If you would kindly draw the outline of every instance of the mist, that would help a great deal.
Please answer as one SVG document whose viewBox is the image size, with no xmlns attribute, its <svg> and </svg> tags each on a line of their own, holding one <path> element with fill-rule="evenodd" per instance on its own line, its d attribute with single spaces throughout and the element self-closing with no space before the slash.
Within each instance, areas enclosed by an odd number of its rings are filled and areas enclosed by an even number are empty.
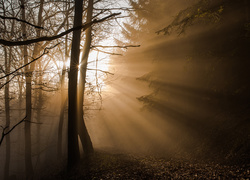
<svg viewBox="0 0 250 180">
<path fill-rule="evenodd" d="M 87 72 L 86 88 L 83 92 L 84 96 L 83 115 L 84 122 L 95 151 L 115 155 L 126 155 L 145 159 L 149 157 L 160 158 L 177 162 L 184 159 L 189 162 L 213 163 L 242 166 L 248 170 L 248 174 L 239 177 L 247 177 L 249 173 L 249 166 L 250 136 L 250 87 L 249 80 L 250 74 L 249 47 L 249 3 L 245 1 L 223 1 L 211 2 L 191 0 L 171 1 L 158 0 L 153 5 L 150 1 L 144 4 L 145 11 L 140 11 L 136 14 L 131 13 L 131 19 L 125 20 L 117 26 L 120 31 L 114 37 L 116 43 L 123 42 L 122 46 L 131 45 L 140 45 L 140 47 L 122 48 L 113 49 L 105 67 L 105 71 L 97 72 L 103 67 L 98 57 L 89 57 L 89 62 L 96 62 L 96 67 L 95 75 Z M 69 105 L 67 104 L 62 114 L 61 104 L 69 97 L 59 89 L 62 82 L 59 75 L 56 79 L 59 88 L 55 91 L 43 93 L 43 102 L 42 107 L 33 106 L 31 123 L 32 161 L 34 172 L 34 179 L 42 178 L 41 174 L 53 178 L 52 174 L 64 171 L 68 160 L 68 122 Z M 25 179 L 24 156 L 25 152 L 24 139 L 25 124 L 21 124 L 11 132 L 10 169 L 10 178 Z M 23 101 L 20 109 L 18 98 L 13 98 L 10 105 L 11 119 L 11 128 L 25 115 L 25 102 Z M 0 147 L 0 177 L 5 173 L 6 144 L 4 142 Z M 58 127 L 63 113 L 64 119 L 62 127 L 61 158 L 58 154 Z M 89 157 L 85 150 L 79 133 L 77 134 L 81 158 Z M 41 108 L 41 122 L 37 122 L 37 113 L 35 108 Z M 5 118 L 4 112 L 0 118 L 0 123 L 4 124 Z M 93 38 L 98 35 L 98 31 L 94 31 Z M 101 85 L 96 81 L 96 77 L 100 78 Z M 95 177 L 88 172 L 86 177 Z M 133 23 L 140 28 L 132 28 Z M 66 84 L 69 77 L 66 73 Z M 15 91 L 11 90 L 13 97 Z M 109 160 L 112 162 L 113 155 Z M 86 176 L 79 176 L 80 179 Z"/>
<path fill-rule="evenodd" d="M 111 67 L 117 67 L 118 81 L 110 82 L 110 90 L 114 95 L 103 102 L 104 111 L 98 116 L 101 126 L 99 132 L 105 133 L 96 141 L 107 142 L 106 146 L 110 146 L 116 149 L 168 157 L 185 156 L 192 159 L 209 159 L 213 161 L 231 161 L 244 162 L 249 150 L 249 72 L 248 47 L 249 43 L 246 37 L 246 31 L 240 29 L 241 24 L 246 20 L 245 12 L 240 9 L 240 3 L 230 2 L 224 7 L 224 12 L 219 23 L 202 22 L 187 29 L 184 34 L 156 35 L 153 31 L 149 36 L 141 35 L 141 48 L 128 50 L 123 58 L 113 58 Z M 160 23 L 165 22 L 170 22 L 173 15 L 183 7 L 176 4 L 176 9 L 164 19 L 159 19 Z M 149 23 L 148 29 L 152 30 L 159 28 L 159 25 L 153 26 Z M 155 17 L 162 17 L 160 11 Z M 168 3 L 162 3 L 162 7 L 166 7 Z"/>
</svg>

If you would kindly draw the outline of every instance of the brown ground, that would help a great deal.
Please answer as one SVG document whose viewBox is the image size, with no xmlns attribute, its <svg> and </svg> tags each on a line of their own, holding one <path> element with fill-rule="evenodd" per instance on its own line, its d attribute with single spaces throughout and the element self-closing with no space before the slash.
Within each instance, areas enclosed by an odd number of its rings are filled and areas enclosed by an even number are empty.
<svg viewBox="0 0 250 180">
<path fill-rule="evenodd" d="M 196 162 L 192 162 L 185 160 L 177 160 L 162 158 L 158 158 L 150 156 L 139 156 L 119 154 L 112 154 L 104 152 L 97 152 L 87 160 L 82 161 L 79 165 L 70 172 L 62 171 L 58 173 L 53 172 L 48 175 L 42 179 L 89 179 L 87 180 L 96 179 L 154 179 L 208 179 L 250 179 L 250 165 L 224 165 L 213 163 Z"/>
</svg>

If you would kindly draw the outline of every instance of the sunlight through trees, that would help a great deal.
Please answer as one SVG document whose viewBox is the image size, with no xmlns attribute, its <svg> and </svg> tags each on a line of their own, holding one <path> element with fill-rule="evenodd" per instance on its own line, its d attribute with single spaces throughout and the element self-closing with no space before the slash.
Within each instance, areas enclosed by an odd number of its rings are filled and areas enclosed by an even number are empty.
<svg viewBox="0 0 250 180">
<path fill-rule="evenodd" d="M 102 179 L 125 178 L 131 179 L 200 178 L 241 178 L 250 177 L 246 166 L 249 162 L 250 141 L 249 80 L 249 9 L 250 3 L 246 0 L 238 1 L 224 0 L 107 0 L 5 0 L 0 3 L 0 179 L 74 179 L 98 178 Z M 218 166 L 220 173 L 216 172 Z"/>
</svg>

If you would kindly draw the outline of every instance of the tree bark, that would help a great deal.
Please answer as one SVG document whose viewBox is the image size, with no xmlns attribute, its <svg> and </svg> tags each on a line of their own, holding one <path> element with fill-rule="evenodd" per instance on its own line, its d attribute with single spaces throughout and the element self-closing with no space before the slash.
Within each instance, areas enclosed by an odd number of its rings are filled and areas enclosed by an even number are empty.
<svg viewBox="0 0 250 180">
<path fill-rule="evenodd" d="M 63 64 L 62 72 L 61 77 L 61 100 L 60 115 L 59 119 L 58 136 L 58 143 L 57 145 L 58 159 L 61 159 L 62 157 L 62 146 L 63 140 L 62 135 L 63 137 L 63 132 L 64 114 L 66 106 L 67 99 L 67 95 L 65 92 L 65 83 L 66 67 L 66 63 L 69 56 L 68 51 L 69 48 L 68 43 L 68 35 L 66 35 L 65 40 L 65 48 Z M 66 28 L 67 30 L 69 25 L 68 18 L 68 13 L 67 11 L 65 16 L 66 22 Z M 67 4 L 66 3 L 65 10 L 70 9 L 70 2 L 69 4 L 69 8 Z"/>
<path fill-rule="evenodd" d="M 25 77 L 26 83 L 25 81 L 26 87 L 26 115 L 27 117 L 25 123 L 25 169 L 26 179 L 32 179 L 34 173 L 32 164 L 31 147 L 31 123 L 30 125 L 31 117 L 31 110 L 32 106 L 31 101 L 31 80 L 32 72 L 30 72 L 28 66 L 26 66 L 25 69 Z M 27 47 L 25 44 L 23 47 L 24 64 L 27 64 L 28 62 L 28 56 Z M 24 0 L 21 0 L 21 8 L 22 20 L 25 20 L 25 4 Z M 22 30 L 23 38 L 26 39 L 26 26 L 23 22 L 22 24 Z"/>
<path fill-rule="evenodd" d="M 40 123 L 41 123 L 41 109 L 43 105 L 42 94 L 42 89 L 40 88 L 38 88 L 37 93 L 37 101 L 38 99 L 37 108 L 37 122 Z M 39 125 L 35 128 L 37 128 L 36 135 L 37 143 L 36 141 L 37 147 L 36 145 L 37 151 L 37 164 L 40 164 L 40 152 L 39 154 L 40 148 L 40 135 L 41 137 L 40 131 L 40 127 Z M 37 24 L 38 26 L 42 26 L 42 14 L 43 10 L 44 0 L 41 0 L 38 14 Z M 34 47 L 33 54 L 33 58 L 37 58 L 39 53 L 41 52 L 41 48 L 39 48 L 39 44 L 37 42 Z M 38 60 L 38 71 L 41 72 L 41 74 L 39 74 L 38 83 L 40 85 L 42 84 L 42 67 L 41 60 Z M 37 38 L 38 36 L 39 38 L 41 34 L 41 30 L 40 29 L 36 29 Z M 35 63 L 34 61 L 31 66 L 30 71 L 34 72 Z"/>
<path fill-rule="evenodd" d="M 66 49 L 65 51 L 65 55 L 63 65 L 61 79 L 61 105 L 59 121 L 58 136 L 58 151 L 57 149 L 58 155 L 58 159 L 61 159 L 62 157 L 62 141 L 63 131 L 64 113 L 66 107 L 67 97 L 67 96 L 65 92 L 65 81 L 66 67 L 66 63 L 68 56 Z M 68 47 L 67 42 L 67 37 L 66 35 L 65 42 L 65 49 L 69 48 Z"/>
<path fill-rule="evenodd" d="M 10 135 L 6 136 L 6 151 L 4 171 L 4 179 L 9 179 L 9 175 L 10 161 L 10 148 L 11 150 L 10 143 Z M 5 85 L 5 92 L 4 90 L 5 98 L 5 106 L 6 122 L 5 127 L 9 127 L 10 125 L 10 104 L 9 99 L 10 101 L 9 94 L 9 83 Z M 11 49 L 13 48 L 9 48 L 9 57 L 7 54 L 7 49 L 8 48 L 4 47 L 5 55 L 5 68 L 6 74 L 10 72 L 10 67 L 11 53 Z M 9 77 L 6 77 L 6 82 L 10 81 L 9 80 Z M 5 130 L 7 131 L 10 129 L 8 128 Z"/>
<path fill-rule="evenodd" d="M 83 108 L 84 100 L 85 84 L 86 80 L 87 64 L 89 54 L 90 50 L 91 42 L 92 39 L 91 34 L 92 28 L 91 26 L 85 31 L 86 33 L 86 38 L 84 46 L 83 53 L 80 65 L 80 75 L 78 97 L 79 104 L 78 105 L 79 109 L 78 120 L 78 131 L 81 141 L 85 155 L 87 155 L 94 152 L 93 146 L 90 137 L 85 124 L 84 117 L 84 112 Z M 87 18 L 86 23 L 87 23 L 91 22 L 92 18 L 93 10 L 93 0 L 89 0 L 88 3 Z"/>
<path fill-rule="evenodd" d="M 9 83 L 10 78 L 8 77 L 6 77 L 6 83 L 4 91 L 5 108 L 5 112 L 6 122 L 5 127 L 7 127 L 6 131 L 9 131 L 10 129 L 10 100 L 9 91 L 10 87 L 8 81 Z M 6 136 L 6 152 L 4 170 L 4 179 L 9 179 L 10 162 L 11 154 L 10 149 L 11 151 L 11 146 L 10 141 L 11 143 L 10 135 L 8 136 Z M 4 47 L 5 63 L 5 72 L 6 74 L 10 73 L 10 72 L 12 49 L 11 47 L 7 48 L 8 47 Z M 11 33 L 13 33 L 15 24 L 16 23 L 12 22 Z M 6 27 L 5 20 L 4 23 L 4 27 Z M 6 14 L 4 10 L 4 12 L 4 17 Z"/>
<path fill-rule="evenodd" d="M 78 68 L 79 62 L 80 46 L 81 30 L 78 30 L 73 32 L 72 46 L 71 51 L 70 71 L 69 74 L 68 95 L 69 106 L 68 113 L 68 164 L 67 164 L 69 169 L 70 169 L 79 161 L 80 157 L 78 141 L 77 124 L 77 90 Z M 83 0 L 75 0 L 75 8 L 74 23 L 74 27 L 80 26 L 82 22 L 83 2 Z"/>
</svg>

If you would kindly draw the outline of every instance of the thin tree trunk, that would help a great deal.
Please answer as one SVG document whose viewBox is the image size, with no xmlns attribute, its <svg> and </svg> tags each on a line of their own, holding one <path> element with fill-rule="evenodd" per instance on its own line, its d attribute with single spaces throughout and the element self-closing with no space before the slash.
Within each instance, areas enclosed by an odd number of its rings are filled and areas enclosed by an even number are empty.
<svg viewBox="0 0 250 180">
<path fill-rule="evenodd" d="M 43 107 L 42 90 L 43 89 L 39 88 L 37 94 L 38 92 L 37 102 L 38 100 L 37 107 L 37 122 L 38 124 L 41 123 L 41 108 Z M 36 162 L 39 166 L 40 162 L 40 139 L 41 133 L 40 128 L 42 128 L 38 125 L 35 127 L 37 128 L 36 132 L 36 136 L 37 142 L 36 140 L 37 147 L 36 145 L 37 151 L 36 149 L 37 153 L 37 160 Z M 42 83 L 42 74 L 43 73 L 39 74 L 38 83 L 40 86 Z M 39 60 L 38 67 L 39 72 L 42 72 L 42 68 L 41 63 Z"/>
<path fill-rule="evenodd" d="M 4 91 L 5 101 L 5 108 L 6 122 L 5 126 L 8 127 L 6 130 L 9 130 L 10 122 L 10 101 L 9 92 L 10 88 L 9 83 L 8 83 L 10 79 L 9 77 L 10 76 L 6 77 L 6 83 Z M 11 142 L 10 135 L 9 135 L 7 136 L 6 137 L 6 156 L 4 168 L 4 179 L 9 179 L 10 162 L 11 154 L 10 149 L 11 151 L 11 147 L 10 140 Z M 12 47 L 9 47 L 7 50 L 7 47 L 4 47 L 5 61 L 5 72 L 6 74 L 10 73 L 11 60 L 12 56 Z M 13 21 L 11 29 L 11 33 L 15 32 L 14 31 L 14 28 L 15 22 Z M 4 20 L 4 27 L 6 27 L 5 22 Z M 6 16 L 5 11 L 4 12 L 4 16 Z M 9 49 L 9 53 L 8 51 Z"/>
<path fill-rule="evenodd" d="M 64 114 L 66 106 L 67 99 L 67 95 L 65 92 L 65 83 L 66 67 L 66 63 L 69 56 L 68 51 L 68 35 L 66 35 L 65 38 L 65 50 L 63 64 L 61 79 L 61 105 L 59 121 L 58 134 L 58 146 L 57 144 L 58 159 L 61 159 L 62 157 L 62 144 L 63 140 L 62 135 L 63 137 L 63 132 Z M 68 12 L 67 12 L 65 17 L 67 22 L 66 23 L 66 28 L 67 30 L 69 25 L 68 20 Z M 65 8 L 64 10 L 70 9 L 70 2 L 69 4 L 69 8 L 66 2 Z"/>
<path fill-rule="evenodd" d="M 30 125 L 31 117 L 31 110 L 32 106 L 31 101 L 31 82 L 32 72 L 30 72 L 28 66 L 25 67 L 26 93 L 26 116 L 27 116 L 25 124 L 25 167 L 26 179 L 32 179 L 34 173 L 32 164 L 31 147 L 31 123 Z M 27 46 L 25 45 L 23 46 L 24 64 L 27 64 L 28 62 L 28 57 Z M 21 0 L 21 7 L 22 19 L 25 20 L 25 4 L 24 0 Z M 26 28 L 25 23 L 22 23 L 22 30 L 23 38 L 26 39 Z"/>
<path fill-rule="evenodd" d="M 23 108 L 22 110 L 23 106 L 23 82 L 24 84 L 23 77 L 21 76 L 19 76 L 18 79 L 19 94 L 17 95 L 19 96 L 18 99 L 18 106 L 19 110 L 18 113 L 19 117 L 22 117 L 23 116 L 22 112 L 23 114 Z M 18 143 L 19 141 L 17 148 L 19 149 L 23 148 L 23 146 L 21 142 L 23 142 L 23 141 L 22 137 L 23 139 L 22 133 L 23 135 L 23 129 L 21 128 L 19 128 L 17 129 L 18 133 L 17 131 L 18 135 Z M 24 166 L 20 164 L 22 163 L 18 163 L 18 166 Z"/>
<path fill-rule="evenodd" d="M 87 64 L 89 54 L 90 50 L 91 42 L 92 39 L 91 34 L 91 30 L 92 30 L 91 26 L 85 31 L 86 33 L 86 38 L 84 46 L 83 53 L 80 65 L 80 75 L 78 96 L 79 106 L 78 104 L 79 109 L 78 126 L 78 131 L 83 147 L 84 153 L 87 155 L 93 152 L 93 146 L 88 132 L 84 121 L 84 112 L 83 108 L 84 100 L 85 84 L 86 80 Z M 93 0 L 89 0 L 88 3 L 87 19 L 86 22 L 87 23 L 91 22 L 92 18 L 93 8 Z"/>
<path fill-rule="evenodd" d="M 9 179 L 9 175 L 10 161 L 10 148 L 11 150 L 10 143 L 10 135 L 6 136 L 6 156 L 4 170 L 4 179 Z M 9 83 L 5 85 L 5 92 L 4 90 L 5 98 L 5 106 L 6 122 L 5 126 L 8 127 L 10 126 L 10 113 L 9 90 Z M 10 71 L 10 67 L 11 53 L 11 46 L 9 49 L 9 57 L 7 54 L 7 49 L 8 48 L 4 47 L 5 55 L 5 71 L 7 75 Z M 9 80 L 9 76 L 5 78 L 7 83 Z M 5 130 L 9 130 L 9 127 L 8 129 Z"/>
<path fill-rule="evenodd" d="M 58 136 L 58 151 L 57 149 L 58 155 L 58 159 L 61 159 L 62 157 L 62 141 L 63 129 L 64 113 L 66 106 L 67 99 L 65 91 L 65 82 L 66 66 L 66 62 L 68 57 L 67 52 L 65 49 L 65 58 L 64 59 L 62 72 L 61 79 L 61 104 L 60 117 L 59 121 Z M 66 35 L 65 44 L 65 48 L 66 50 L 68 48 L 67 43 L 67 37 Z"/>
<path fill-rule="evenodd" d="M 63 155 L 62 149 L 63 145 L 63 137 L 62 139 L 63 133 L 63 127 L 64 117 L 64 113 L 66 106 L 67 98 L 64 92 L 62 92 L 64 89 L 60 92 L 62 93 L 61 98 L 61 107 L 59 121 L 58 136 L 58 142 L 57 151 L 58 159 L 61 159 Z"/>
<path fill-rule="evenodd" d="M 68 119 L 68 167 L 69 169 L 73 167 L 79 160 L 80 156 L 79 151 L 78 139 L 77 126 L 77 86 L 78 70 L 79 60 L 80 48 L 81 30 L 78 30 L 73 32 L 73 36 L 71 52 L 70 70 L 69 75 L 68 96 L 69 100 Z M 74 27 L 79 26 L 82 24 L 83 1 L 84 0 L 75 0 L 75 10 L 74 23 Z"/>
<path fill-rule="evenodd" d="M 25 163 L 26 175 L 27 179 L 31 179 L 29 178 L 33 176 L 33 170 L 31 152 L 31 122 L 30 124 L 31 118 L 31 111 L 32 107 L 31 96 L 31 81 L 32 71 L 31 73 L 28 69 L 28 67 L 25 72 L 26 82 L 26 114 L 27 116 L 25 124 Z M 27 47 L 25 48 L 24 46 L 24 54 L 25 64 L 27 64 L 28 63 L 27 58 Z"/>
<path fill-rule="evenodd" d="M 37 122 L 40 123 L 41 123 L 41 109 L 43 105 L 42 94 L 42 89 L 40 88 L 38 88 L 38 95 L 37 112 Z M 40 127 L 41 126 L 37 125 L 37 129 L 36 133 L 37 143 L 36 141 L 37 147 L 37 164 L 40 164 L 40 135 L 41 137 L 40 131 Z M 37 25 L 41 27 L 42 25 L 42 17 L 44 1 L 45 0 L 41 0 L 38 14 Z M 41 62 L 42 61 L 38 60 L 38 70 L 39 74 L 38 83 L 40 86 L 42 83 L 42 67 Z M 39 46 L 39 43 L 36 43 L 33 52 L 33 58 L 37 58 L 39 52 L 40 54 L 41 50 Z M 36 29 L 37 37 L 40 37 L 41 33 L 41 31 L 40 29 Z M 34 72 L 35 61 L 31 66 L 30 71 Z"/>
</svg>

